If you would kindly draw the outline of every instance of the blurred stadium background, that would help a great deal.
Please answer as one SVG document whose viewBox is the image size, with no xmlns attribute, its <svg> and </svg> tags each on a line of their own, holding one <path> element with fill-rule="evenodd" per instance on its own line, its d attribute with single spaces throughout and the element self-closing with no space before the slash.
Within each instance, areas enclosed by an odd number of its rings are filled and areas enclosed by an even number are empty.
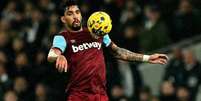
<svg viewBox="0 0 201 101">
<path fill-rule="evenodd" d="M 201 101 L 201 91 L 199 88 L 201 82 L 201 1 L 200 0 L 77 0 L 80 6 L 82 12 L 84 26 L 91 13 L 98 10 L 106 11 L 112 17 L 113 23 L 113 28 L 111 33 L 109 34 L 111 38 L 117 45 L 135 52 L 150 54 L 156 52 L 162 52 L 167 53 L 171 57 L 169 62 L 166 66 L 156 65 L 152 65 L 144 63 L 131 63 L 114 59 L 108 51 L 108 50 L 104 48 L 107 68 L 107 84 L 110 101 Z M 0 0 L 0 101 L 65 101 L 65 95 L 64 90 L 67 79 L 67 74 L 63 73 L 58 73 L 54 67 L 54 64 L 51 64 L 46 61 L 46 56 L 51 44 L 52 37 L 63 28 L 59 18 L 61 5 L 65 3 L 66 0 Z"/>
</svg>

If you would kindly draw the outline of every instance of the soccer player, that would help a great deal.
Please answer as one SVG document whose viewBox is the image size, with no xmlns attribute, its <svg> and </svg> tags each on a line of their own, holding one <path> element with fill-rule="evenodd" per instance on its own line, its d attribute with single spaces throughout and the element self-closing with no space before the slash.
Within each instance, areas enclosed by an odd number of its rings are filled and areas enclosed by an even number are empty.
<svg viewBox="0 0 201 101">
<path fill-rule="evenodd" d="M 111 40 L 108 35 L 101 37 L 95 35 L 90 33 L 86 28 L 82 27 L 82 16 L 79 8 L 77 4 L 73 2 L 67 4 L 62 17 L 61 15 L 61 20 L 65 26 L 65 30 L 54 36 L 52 48 L 50 50 L 48 56 L 48 61 L 52 62 L 56 62 L 56 69 L 61 72 L 68 72 L 70 74 L 69 79 L 69 83 L 67 87 L 67 100 L 70 101 L 109 101 L 106 92 L 106 74 L 105 63 L 103 53 L 101 46 L 103 44 L 110 49 L 114 56 L 120 59 L 128 61 L 139 61 L 151 63 L 156 64 L 166 64 L 168 58 L 166 55 L 162 54 L 145 55 L 132 52 L 125 49 L 119 47 L 113 42 Z"/>
</svg>

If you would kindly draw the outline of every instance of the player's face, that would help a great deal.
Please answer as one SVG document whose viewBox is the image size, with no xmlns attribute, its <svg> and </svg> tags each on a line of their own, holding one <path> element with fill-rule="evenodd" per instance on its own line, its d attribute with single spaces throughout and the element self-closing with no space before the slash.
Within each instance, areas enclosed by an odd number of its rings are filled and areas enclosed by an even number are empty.
<svg viewBox="0 0 201 101">
<path fill-rule="evenodd" d="M 76 31 L 80 30 L 82 25 L 81 24 L 82 17 L 81 14 L 80 10 L 77 5 L 73 5 L 73 6 L 68 7 L 65 12 L 64 14 L 65 15 L 61 17 L 62 22 L 70 29 L 74 31 Z"/>
</svg>

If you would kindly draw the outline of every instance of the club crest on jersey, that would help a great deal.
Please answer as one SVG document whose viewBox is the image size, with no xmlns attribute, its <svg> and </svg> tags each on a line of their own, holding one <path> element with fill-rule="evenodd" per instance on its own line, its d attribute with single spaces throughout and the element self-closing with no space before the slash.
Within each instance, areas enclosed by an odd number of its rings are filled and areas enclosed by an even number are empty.
<svg viewBox="0 0 201 101">
<path fill-rule="evenodd" d="M 70 39 L 71 43 L 76 43 L 76 41 L 75 40 L 71 40 Z"/>
<path fill-rule="evenodd" d="M 101 47 L 101 43 L 96 42 L 92 42 L 90 43 L 84 43 L 80 45 L 72 45 L 72 51 L 75 53 L 79 51 L 87 50 L 88 49 L 93 48 L 97 48 L 99 50 Z"/>
</svg>

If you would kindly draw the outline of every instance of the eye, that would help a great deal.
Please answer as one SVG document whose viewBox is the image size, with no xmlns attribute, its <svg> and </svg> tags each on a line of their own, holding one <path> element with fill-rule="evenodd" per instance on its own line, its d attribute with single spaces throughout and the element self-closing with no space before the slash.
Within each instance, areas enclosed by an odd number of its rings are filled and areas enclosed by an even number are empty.
<svg viewBox="0 0 201 101">
<path fill-rule="evenodd" d="M 69 16 L 73 15 L 73 13 L 69 11 L 65 14 L 67 14 Z"/>
<path fill-rule="evenodd" d="M 76 10 L 76 14 L 80 14 L 80 10 Z"/>
<path fill-rule="evenodd" d="M 67 13 L 68 16 L 71 16 L 73 14 L 71 13 Z"/>
</svg>

